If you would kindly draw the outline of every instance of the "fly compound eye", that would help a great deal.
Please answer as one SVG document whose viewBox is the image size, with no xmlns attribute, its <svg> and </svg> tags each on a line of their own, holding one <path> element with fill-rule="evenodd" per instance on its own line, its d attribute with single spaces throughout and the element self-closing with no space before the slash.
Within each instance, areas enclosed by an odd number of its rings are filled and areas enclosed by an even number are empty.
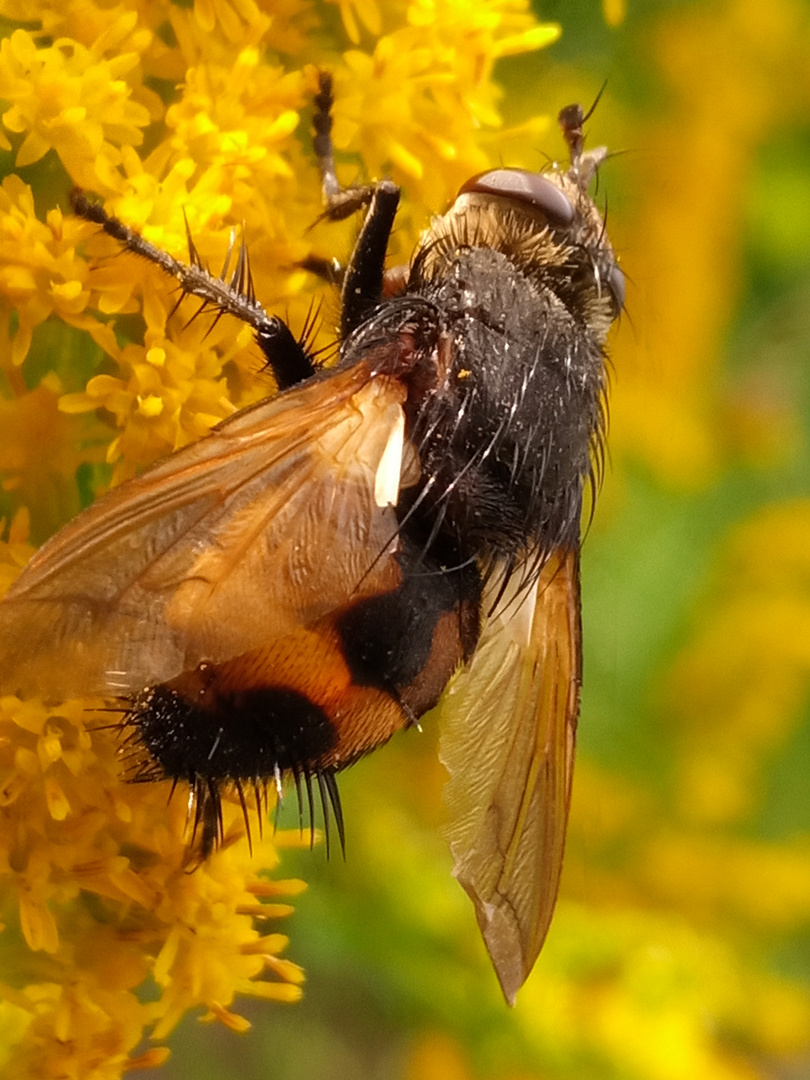
<svg viewBox="0 0 810 1080">
<path fill-rule="evenodd" d="M 558 227 L 565 227 L 571 224 L 574 216 L 574 209 L 568 197 L 551 180 L 539 173 L 520 169 L 494 169 L 474 176 L 463 185 L 458 194 L 473 193 L 495 195 L 530 205 L 542 211 L 551 225 Z"/>
</svg>

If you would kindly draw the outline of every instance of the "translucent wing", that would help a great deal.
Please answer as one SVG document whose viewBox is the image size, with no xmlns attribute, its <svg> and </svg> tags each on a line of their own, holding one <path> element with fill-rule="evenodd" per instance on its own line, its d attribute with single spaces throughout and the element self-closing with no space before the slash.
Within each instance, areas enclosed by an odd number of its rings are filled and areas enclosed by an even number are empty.
<svg viewBox="0 0 810 1080">
<path fill-rule="evenodd" d="M 194 668 L 203 660 L 226 660 L 360 596 L 390 587 L 398 572 L 395 560 L 397 525 L 391 503 L 396 503 L 403 457 L 404 389 L 394 378 L 371 375 L 362 363 L 240 412 L 200 440 L 102 498 L 41 548 L 0 605 L 1 692 L 66 695 L 131 693 Z"/>
<path fill-rule="evenodd" d="M 479 646 L 469 667 L 456 677 L 442 706 L 441 758 L 451 775 L 444 795 L 450 818 L 447 833 L 454 860 L 454 874 L 474 902 L 478 922 L 504 993 L 510 1005 L 531 970 L 545 938 L 553 913 L 561 868 L 571 786 L 581 670 L 578 552 L 559 552 L 546 563 L 531 597 L 503 597 L 484 628 Z"/>
</svg>

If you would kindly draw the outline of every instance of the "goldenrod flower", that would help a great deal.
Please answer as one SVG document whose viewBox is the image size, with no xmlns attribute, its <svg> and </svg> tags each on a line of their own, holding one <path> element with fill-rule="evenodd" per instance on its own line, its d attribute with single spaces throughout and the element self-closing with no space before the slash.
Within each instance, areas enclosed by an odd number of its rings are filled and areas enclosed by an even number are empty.
<svg viewBox="0 0 810 1080">
<path fill-rule="evenodd" d="M 184 257 L 187 221 L 202 259 L 218 269 L 237 229 L 245 230 L 258 296 L 300 328 L 306 316 L 308 278 L 295 264 L 338 238 L 348 250 L 348 230 L 307 234 L 319 211 L 319 183 L 306 128 L 317 65 L 331 68 L 336 81 L 335 143 L 353 156 L 360 175 L 390 175 L 408 187 L 410 209 L 399 234 L 409 243 L 428 211 L 440 210 L 463 179 L 488 164 L 480 136 L 500 123 L 492 72 L 495 59 L 550 43 L 560 31 L 535 23 L 527 0 L 342 2 L 345 40 L 328 38 L 335 12 L 303 0 L 173 3 L 0 0 L 0 16 L 19 23 L 0 44 L 0 145 L 35 184 L 9 174 L 0 187 L 0 408 L 4 479 L 0 501 L 7 528 L 0 553 L 0 587 L 4 591 L 30 555 L 29 530 L 38 543 L 102 488 L 191 440 L 268 389 L 251 334 L 231 319 L 189 321 L 190 310 L 176 313 L 172 283 L 63 210 L 73 184 L 98 192 L 108 209 L 155 243 Z M 122 783 L 115 720 L 101 702 L 73 701 L 50 705 L 0 698 L 0 1066 L 11 1077 L 117 1077 L 127 1066 L 159 1063 L 160 1048 L 132 1059 L 144 1034 L 162 1040 L 187 1010 L 199 1009 L 238 1031 L 247 1026 L 233 1004 L 239 994 L 291 1002 L 300 996 L 301 970 L 281 956 L 287 941 L 266 923 L 283 914 L 303 883 L 266 878 L 279 865 L 278 847 L 302 840 L 251 824 L 252 852 L 240 803 L 224 803 L 225 840 L 213 857 L 189 873 L 184 795 L 164 784 Z"/>
</svg>

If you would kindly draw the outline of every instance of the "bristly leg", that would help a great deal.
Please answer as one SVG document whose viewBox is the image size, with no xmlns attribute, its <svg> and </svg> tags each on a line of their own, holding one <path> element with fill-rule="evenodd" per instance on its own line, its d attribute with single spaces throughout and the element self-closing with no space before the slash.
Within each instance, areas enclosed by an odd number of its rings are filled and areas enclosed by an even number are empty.
<svg viewBox="0 0 810 1080">
<path fill-rule="evenodd" d="M 313 145 L 321 177 L 324 211 L 322 217 L 332 221 L 344 220 L 371 202 L 376 185 L 372 184 L 343 188 L 337 178 L 331 137 L 332 123 L 332 110 L 334 102 L 332 74 L 322 69 L 319 73 L 319 89 L 314 99 L 315 104 Z"/>
<path fill-rule="evenodd" d="M 387 249 L 400 199 L 400 190 L 392 181 L 384 180 L 372 184 L 343 188 L 337 179 L 331 138 L 333 94 L 331 74 L 322 70 L 319 74 L 319 91 L 315 99 L 316 111 L 313 119 L 314 135 L 313 144 L 321 175 L 324 207 L 323 218 L 334 221 L 342 219 L 367 206 L 367 212 L 350 260 L 342 275 L 341 337 L 344 341 L 382 300 Z"/>
<path fill-rule="evenodd" d="M 233 272 L 228 271 L 235 244 L 230 244 L 222 274 L 216 277 L 203 265 L 189 232 L 189 263 L 184 263 L 152 244 L 90 199 L 79 189 L 71 193 L 71 205 L 76 215 L 96 224 L 130 251 L 150 261 L 180 283 L 181 299 L 188 294 L 204 301 L 197 314 L 210 309 L 215 311 L 217 320 L 224 314 L 232 315 L 253 328 L 258 342 L 281 390 L 297 384 L 315 373 L 318 368 L 304 341 L 297 339 L 282 319 L 268 315 L 256 299 L 246 246 L 243 240 L 239 246 Z"/>
</svg>

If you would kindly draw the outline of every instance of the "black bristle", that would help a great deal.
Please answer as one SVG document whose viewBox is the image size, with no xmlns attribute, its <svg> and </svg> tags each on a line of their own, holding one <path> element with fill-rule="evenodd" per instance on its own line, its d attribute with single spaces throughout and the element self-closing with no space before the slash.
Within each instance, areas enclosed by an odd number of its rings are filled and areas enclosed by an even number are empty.
<svg viewBox="0 0 810 1080">
<path fill-rule="evenodd" d="M 303 771 L 304 777 L 305 787 L 309 809 L 310 829 L 310 849 L 314 847 L 315 828 L 314 805 L 312 783 L 312 777 L 309 769 L 305 767 Z"/>
<path fill-rule="evenodd" d="M 326 774 L 319 770 L 316 775 L 320 794 L 324 827 L 324 832 L 326 852 L 327 859 L 329 859 L 331 851 L 331 845 L 329 811 L 329 793 L 325 778 Z"/>
<path fill-rule="evenodd" d="M 253 851 L 253 847 L 249 816 L 249 812 L 246 803 L 243 786 L 240 780 L 236 779 L 234 783 L 242 810 L 249 850 L 252 856 Z"/>
<path fill-rule="evenodd" d="M 345 828 L 341 801 L 335 773 L 330 770 L 324 772 L 320 775 L 328 793 L 334 816 L 342 853 L 345 860 Z"/>
</svg>

